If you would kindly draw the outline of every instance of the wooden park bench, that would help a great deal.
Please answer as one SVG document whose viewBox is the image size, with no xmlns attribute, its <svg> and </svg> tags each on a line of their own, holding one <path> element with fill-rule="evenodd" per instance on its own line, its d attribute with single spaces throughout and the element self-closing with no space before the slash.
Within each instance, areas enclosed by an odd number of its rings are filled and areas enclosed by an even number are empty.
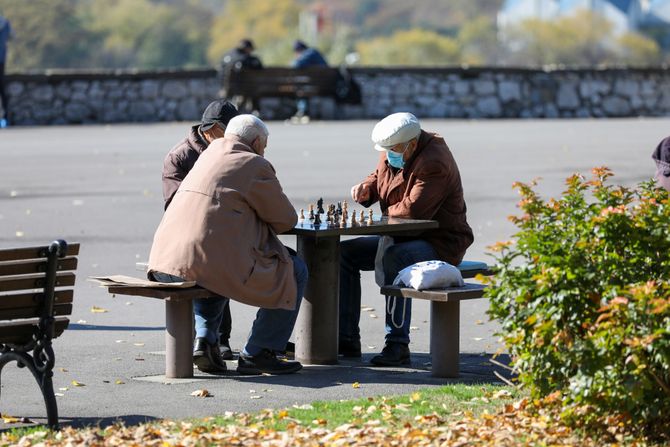
<svg viewBox="0 0 670 447">
<path fill-rule="evenodd" d="M 337 68 L 327 67 L 311 67 L 300 69 L 281 67 L 270 67 L 261 69 L 246 69 L 231 72 L 229 78 L 225 80 L 225 87 L 228 98 L 238 95 L 247 98 L 279 97 L 300 98 L 308 98 L 318 96 L 334 97 L 336 93 L 336 87 L 339 73 Z"/>
<path fill-rule="evenodd" d="M 467 283 L 463 286 L 438 289 L 417 290 L 412 288 L 389 285 L 383 286 L 380 290 L 383 295 L 389 296 L 427 300 L 431 301 L 430 334 L 430 351 L 432 359 L 431 374 L 436 377 L 455 378 L 459 376 L 460 301 L 482 298 L 485 288 L 483 284 Z M 463 261 L 458 267 L 464 279 L 473 278 L 479 274 L 487 276 L 493 274 L 486 264 L 481 262 Z"/>
<path fill-rule="evenodd" d="M 48 425 L 54 429 L 58 424 L 58 411 L 52 380 L 55 357 L 51 341 L 62 334 L 69 324 L 68 316 L 72 313 L 73 289 L 79 244 L 69 244 L 59 239 L 47 246 L 9 249 L 0 250 L 0 373 L 5 365 L 12 361 L 16 361 L 19 367 L 25 367 L 32 373 L 40 388 L 46 406 Z"/>
</svg>

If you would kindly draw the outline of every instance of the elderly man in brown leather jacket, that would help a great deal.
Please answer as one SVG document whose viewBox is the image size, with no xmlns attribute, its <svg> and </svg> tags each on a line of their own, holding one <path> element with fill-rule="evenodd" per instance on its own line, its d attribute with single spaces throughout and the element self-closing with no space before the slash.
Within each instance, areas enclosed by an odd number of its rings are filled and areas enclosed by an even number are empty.
<svg viewBox="0 0 670 447">
<path fill-rule="evenodd" d="M 443 260 L 455 266 L 460 263 L 468 246 L 473 242 L 473 233 L 466 219 L 466 206 L 458 167 L 442 136 L 422 130 L 416 117 L 409 113 L 395 113 L 381 120 L 371 133 L 375 149 L 381 152 L 376 170 L 360 183 L 351 188 L 352 198 L 367 208 L 378 201 L 383 214 L 391 217 L 438 220 L 439 228 L 425 231 L 415 236 L 393 237 L 393 244 L 383 252 L 382 263 L 385 284 L 391 284 L 400 270 L 417 262 L 429 260 Z M 361 296 L 360 271 L 375 270 L 375 261 L 380 239 L 377 235 L 343 241 L 341 245 L 339 353 L 346 357 L 361 357 L 359 324 Z M 409 333 L 411 313 L 411 300 L 386 297 L 386 331 L 385 346 L 380 354 L 372 358 L 372 364 L 386 366 L 410 364 Z"/>
</svg>

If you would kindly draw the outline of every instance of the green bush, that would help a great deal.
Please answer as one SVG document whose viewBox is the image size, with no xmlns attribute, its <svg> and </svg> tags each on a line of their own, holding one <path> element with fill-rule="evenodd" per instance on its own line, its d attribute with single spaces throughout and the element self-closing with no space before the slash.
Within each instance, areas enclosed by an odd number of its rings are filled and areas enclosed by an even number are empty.
<svg viewBox="0 0 670 447">
<path fill-rule="evenodd" d="M 643 182 L 636 188 L 608 185 L 608 178 L 613 174 L 606 168 L 595 168 L 590 182 L 577 174 L 567 179 L 567 189 L 559 199 L 543 200 L 534 190 L 536 183 L 514 185 L 521 195 L 519 206 L 523 215 L 509 217 L 519 230 L 512 241 L 498 243 L 491 247 L 497 262 L 496 274 L 489 279 L 490 314 L 502 323 L 501 334 L 512 357 L 521 382 L 538 398 L 559 391 L 565 403 L 565 416 L 579 418 L 580 422 L 605 415 L 618 415 L 630 421 L 654 428 L 670 423 L 670 255 L 670 206 L 667 193 L 655 187 L 653 181 Z"/>
</svg>

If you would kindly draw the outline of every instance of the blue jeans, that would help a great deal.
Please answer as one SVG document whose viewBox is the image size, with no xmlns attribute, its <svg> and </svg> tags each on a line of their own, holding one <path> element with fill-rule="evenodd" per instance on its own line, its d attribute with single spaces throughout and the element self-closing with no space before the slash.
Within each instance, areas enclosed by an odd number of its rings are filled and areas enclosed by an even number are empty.
<svg viewBox="0 0 670 447">
<path fill-rule="evenodd" d="M 360 331 L 359 327 L 361 300 L 361 294 L 360 271 L 371 271 L 375 269 L 375 257 L 379 240 L 378 236 L 362 237 L 341 242 L 340 271 L 339 328 L 339 339 L 348 342 L 355 342 L 360 340 Z M 400 270 L 417 262 L 438 259 L 438 255 L 430 244 L 422 239 L 394 244 L 389 247 L 384 254 L 383 260 L 384 280 L 385 284 L 391 284 Z M 409 333 L 411 314 L 411 299 L 385 297 L 386 306 L 385 317 L 386 342 L 408 344 L 410 340 Z"/>
<path fill-rule="evenodd" d="M 297 285 L 296 309 L 292 310 L 260 308 L 257 313 L 245 350 L 249 355 L 255 355 L 263 349 L 277 350 L 284 350 L 287 342 L 293 330 L 308 277 L 308 272 L 305 263 L 298 256 L 291 255 L 294 267 L 294 275 Z M 209 343 L 216 344 L 219 338 L 219 329 L 223 315 L 224 308 L 229 302 L 228 298 L 213 296 L 214 297 L 193 300 L 195 323 L 196 337 L 206 338 Z M 154 279 L 163 282 L 175 282 L 184 281 L 180 277 L 159 272 L 153 272 Z"/>
</svg>

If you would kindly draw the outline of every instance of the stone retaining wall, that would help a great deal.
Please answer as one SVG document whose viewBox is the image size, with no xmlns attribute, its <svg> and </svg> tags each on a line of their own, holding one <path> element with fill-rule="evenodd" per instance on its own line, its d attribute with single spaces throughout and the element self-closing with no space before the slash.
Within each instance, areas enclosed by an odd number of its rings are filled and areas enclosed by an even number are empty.
<svg viewBox="0 0 670 447">
<path fill-rule="evenodd" d="M 409 111 L 423 118 L 524 118 L 670 116 L 670 69 L 534 70 L 493 68 L 405 69 L 357 68 L 351 72 L 362 89 L 362 105 L 338 105 L 330 98 L 313 98 L 310 105 L 312 117 L 318 119 L 352 119 L 379 118 L 396 111 Z M 10 99 L 10 123 L 17 125 L 172 121 L 177 120 L 196 121 L 207 104 L 218 95 L 219 83 L 215 70 L 183 70 L 144 72 L 122 71 L 80 72 L 48 72 L 44 74 L 16 74 L 6 76 L 7 89 Z M 294 100 L 264 97 L 261 101 L 260 115 L 265 119 L 286 119 L 294 113 Z"/>
</svg>

